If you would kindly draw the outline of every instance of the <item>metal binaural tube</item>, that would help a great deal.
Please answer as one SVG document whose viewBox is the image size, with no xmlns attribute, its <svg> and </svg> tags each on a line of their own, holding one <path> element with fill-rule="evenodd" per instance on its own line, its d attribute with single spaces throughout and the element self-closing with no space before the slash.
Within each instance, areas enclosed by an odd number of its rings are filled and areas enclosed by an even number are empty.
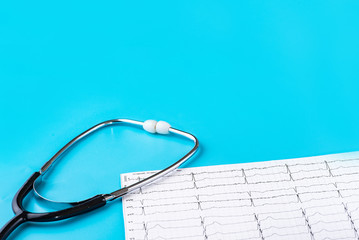
<svg viewBox="0 0 359 240">
<path fill-rule="evenodd" d="M 171 165 L 164 169 L 144 179 L 129 186 L 115 191 L 109 194 L 103 194 L 104 198 L 108 201 L 114 200 L 127 194 L 162 177 L 168 174 L 176 169 L 180 166 L 196 153 L 198 149 L 199 145 L 198 140 L 195 136 L 189 133 L 173 128 L 169 127 L 168 132 L 190 139 L 194 142 L 194 147 L 185 155 L 180 159 Z M 88 129 L 77 136 L 70 141 L 63 147 L 49 160 L 41 167 L 40 174 L 41 175 L 33 184 L 33 188 L 36 194 L 42 199 L 48 202 L 59 204 L 75 204 L 77 203 L 65 202 L 59 202 L 48 199 L 41 195 L 38 190 L 39 185 L 41 182 L 41 178 L 47 171 L 61 156 L 78 142 L 94 132 L 102 128 L 115 124 L 119 124 L 124 123 L 133 125 L 138 126 L 143 126 L 144 122 L 134 120 L 126 119 L 114 119 L 112 120 L 104 121 Z"/>
</svg>

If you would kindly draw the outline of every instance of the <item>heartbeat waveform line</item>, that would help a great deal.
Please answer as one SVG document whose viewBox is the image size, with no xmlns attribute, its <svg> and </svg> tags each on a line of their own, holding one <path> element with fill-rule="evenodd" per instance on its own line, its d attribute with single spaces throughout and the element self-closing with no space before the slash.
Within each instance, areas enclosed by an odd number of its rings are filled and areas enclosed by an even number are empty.
<svg viewBox="0 0 359 240">
<path fill-rule="evenodd" d="M 196 180 L 198 182 L 207 180 L 216 179 L 226 179 L 239 178 L 244 176 L 235 175 L 234 176 L 224 177 L 208 177 Z M 173 182 L 170 182 L 166 183 L 155 183 L 152 185 L 162 185 L 173 184 Z M 194 180 L 190 179 L 192 180 L 186 180 L 174 182 L 177 183 L 191 182 Z"/>
<path fill-rule="evenodd" d="M 146 229 L 148 231 L 157 227 L 164 229 L 170 229 L 187 228 L 185 227 L 190 228 L 201 227 L 201 225 L 192 226 L 174 227 L 165 227 L 159 224 L 157 224 L 151 227 L 145 227 L 141 229 L 133 229 L 136 230 L 142 230 Z M 287 227 L 279 227 L 273 226 L 265 228 L 262 228 L 262 231 L 265 231 L 273 229 L 289 229 L 298 226 L 305 226 L 305 224 L 301 225 L 299 225 Z M 207 224 L 207 227 L 209 227 L 215 224 L 222 225 L 222 226 L 227 225 L 235 225 L 240 223 L 244 223 L 255 222 L 254 220 L 252 221 L 239 222 L 235 223 L 225 224 L 218 222 L 212 222 L 209 224 Z M 320 220 L 316 222 L 311 224 L 311 226 L 313 226 L 320 223 L 339 223 L 344 221 L 326 221 Z M 322 232 L 322 231 L 333 232 L 338 231 L 336 230 L 331 230 L 323 229 L 323 230 L 315 232 L 313 232 L 314 234 Z M 248 231 L 254 231 L 259 229 L 257 227 L 256 229 L 250 230 Z M 352 230 L 352 228 L 348 229 L 341 229 L 344 230 Z M 137 224 L 141 224 L 143 223 L 139 223 Z"/>
<path fill-rule="evenodd" d="M 326 190 L 328 191 L 308 192 L 289 194 L 283 194 L 274 196 L 266 197 L 261 197 L 241 198 L 230 199 L 216 200 L 204 200 L 200 201 L 190 202 L 182 203 L 184 202 L 173 203 L 163 204 L 151 205 L 141 206 L 146 208 L 151 207 L 156 207 L 161 206 L 161 207 L 185 204 L 194 204 L 200 202 L 200 203 L 219 202 L 238 201 L 246 201 L 262 199 L 270 199 L 284 197 L 300 195 L 307 194 L 314 194 L 328 192 L 336 192 L 339 190 Z M 308 200 L 307 201 L 321 200 L 324 198 L 312 198 Z M 353 194 L 349 196 L 359 196 L 359 194 Z M 142 203 L 147 199 L 142 199 L 144 200 L 138 200 Z M 359 188 L 352 188 L 354 189 L 349 189 L 352 190 L 359 190 Z M 199 197 L 193 196 L 190 197 L 198 198 Z M 342 190 L 349 190 L 347 189 L 339 189 Z M 306 202 L 306 201 L 302 201 L 302 202 Z"/>
<path fill-rule="evenodd" d="M 171 221 L 180 221 L 197 220 L 201 220 L 203 221 L 208 218 L 229 218 L 238 217 L 253 216 L 254 218 L 253 214 L 246 214 L 242 215 L 238 215 L 220 216 L 208 216 L 201 218 L 202 217 L 192 218 L 188 218 L 172 220 L 168 219 L 165 220 L 147 221 L 147 226 L 150 223 L 166 222 Z M 275 218 L 271 216 L 269 216 L 259 220 L 259 222 L 263 222 L 268 220 L 270 219 L 278 221 L 283 220 L 290 220 L 303 218 L 303 216 L 299 217 L 295 217 L 289 218 L 288 217 L 284 218 Z M 308 215 L 307 216 L 308 219 L 317 215 L 324 216 L 336 215 L 344 213 L 345 212 L 340 212 L 329 214 L 323 214 L 319 212 L 316 212 L 316 213 Z M 318 223 L 326 223 L 341 222 L 339 221 L 330 221 L 318 220 L 318 221 L 311 224 L 312 225 L 314 225 Z M 293 211 L 269 212 L 269 213 L 274 214 L 272 213 L 277 213 L 290 212 L 299 211 L 302 209 L 297 209 Z M 244 223 L 256 221 L 254 220 L 250 221 L 243 221 Z M 133 223 L 135 224 L 139 224 L 143 225 L 142 221 L 141 223 Z M 267 213 L 263 213 L 261 215 L 265 214 Z"/>
<path fill-rule="evenodd" d="M 189 202 L 191 203 L 195 203 L 199 202 L 204 203 L 211 202 L 240 201 L 254 200 L 263 199 L 270 199 L 284 197 L 294 196 L 308 194 L 313 194 L 335 192 L 341 191 L 354 190 L 359 190 L 359 188 L 348 188 L 346 189 L 339 189 L 327 190 L 312 192 L 296 192 L 292 194 L 282 194 L 273 196 L 263 197 L 238 198 L 231 199 L 217 200 L 205 200 L 193 202 Z M 167 206 L 172 205 L 177 205 L 184 204 L 181 202 L 177 202 L 179 203 L 171 203 L 165 204 L 151 205 L 143 206 L 146 207 Z M 138 201 L 142 204 L 143 204 L 145 200 L 150 200 L 157 201 L 162 199 L 160 198 L 156 199 L 148 199 L 136 200 Z M 186 198 L 192 197 L 198 199 L 199 197 L 204 195 L 193 195 L 191 196 L 186 196 Z M 207 194 L 204 196 L 209 196 L 222 195 L 224 194 Z M 312 198 L 306 201 L 316 200 L 320 200 L 323 198 Z M 359 194 L 352 194 L 348 196 L 347 197 L 359 196 Z M 236 192 L 232 192 L 229 194 L 236 194 Z M 241 192 L 241 194 L 247 193 L 248 195 L 248 192 Z M 164 198 L 167 199 L 174 199 L 172 198 Z"/>
<path fill-rule="evenodd" d="M 284 205 L 298 203 L 302 203 L 309 202 L 311 201 L 300 201 L 296 200 L 294 201 L 290 201 L 283 203 L 272 203 L 254 204 L 252 203 L 248 205 L 248 204 L 239 205 L 229 206 L 214 206 L 205 208 L 198 204 L 200 202 L 194 202 L 184 203 L 187 204 L 193 204 L 197 206 L 196 208 L 188 209 L 175 210 L 167 211 L 158 211 L 150 213 L 146 213 L 144 212 L 144 208 L 149 208 L 149 206 L 137 207 L 131 207 L 134 208 L 142 209 L 142 213 L 140 214 L 135 214 L 138 215 L 152 215 L 162 213 L 168 213 L 173 212 L 171 213 L 185 211 L 205 210 L 217 209 L 224 208 L 242 208 L 254 206 L 258 207 L 263 206 L 271 206 Z M 329 198 L 322 198 L 318 199 L 314 199 L 316 200 L 320 200 L 327 199 Z"/>
<path fill-rule="evenodd" d="M 359 179 L 358 181 L 340 182 L 329 183 L 323 184 L 315 184 L 300 186 L 296 186 L 287 188 L 283 188 L 273 189 L 263 191 L 259 191 L 253 190 L 249 192 L 254 193 L 260 193 L 260 194 L 269 192 L 280 191 L 286 191 L 291 190 L 296 191 L 293 189 L 300 188 L 304 188 L 322 186 L 328 186 L 333 185 L 334 187 L 338 184 L 359 182 Z M 167 200 L 171 199 L 186 198 L 196 197 L 196 195 L 187 195 L 189 196 L 175 197 L 155 198 L 148 198 L 140 200 L 136 200 L 133 202 L 140 201 L 138 202 L 150 201 Z M 229 192 L 225 193 L 207 194 L 201 194 L 201 196 L 211 197 L 212 196 L 235 194 L 248 194 L 248 191 L 242 191 L 240 192 Z M 359 188 L 355 188 L 349 189 L 339 189 L 340 191 L 353 190 L 359 189 Z M 309 193 L 313 193 L 324 192 L 326 191 L 318 191 L 314 192 L 306 192 Z M 329 191 L 337 191 L 337 189 L 332 189 L 334 190 L 326 190 Z M 305 192 L 303 193 L 297 193 L 300 194 L 304 194 Z M 359 202 L 354 202 L 357 203 Z"/>
<path fill-rule="evenodd" d="M 201 225 L 200 224 L 195 226 L 172 227 L 165 227 L 159 224 L 156 224 L 152 227 L 148 227 L 149 223 L 148 225 L 148 222 L 146 223 L 147 227 L 140 229 L 133 229 L 136 230 L 142 230 L 146 229 L 148 231 L 157 227 L 164 229 L 183 228 L 190 228 L 201 227 Z M 227 225 L 233 225 L 243 223 L 256 222 L 253 220 L 251 221 L 247 221 L 232 223 L 228 224 L 224 224 L 216 221 L 212 221 L 211 223 L 207 224 L 207 228 L 211 226 L 212 225 L 217 224 L 222 226 Z M 273 229 L 288 229 L 296 227 L 297 226 L 282 227 L 270 226 L 272 227 L 262 228 L 262 231 L 265 231 Z M 319 220 L 316 222 L 311 224 L 311 226 L 322 223 L 336 223 L 345 222 L 343 221 L 327 221 Z M 280 220 L 291 219 L 289 218 L 281 218 L 277 219 L 274 220 Z M 324 229 L 323 231 L 334 232 L 334 231 Z M 314 234 L 317 233 L 322 232 L 320 231 L 316 232 L 314 232 Z M 299 226 L 305 226 L 305 224 L 301 225 L 296 225 Z M 352 228 L 348 229 L 343 229 L 346 230 L 351 230 Z M 137 224 L 143 224 L 141 223 L 134 223 Z M 266 219 L 264 219 L 260 221 L 264 221 Z M 255 229 L 258 230 L 258 229 L 259 228 Z"/>
<path fill-rule="evenodd" d="M 214 187 L 234 186 L 239 185 L 246 185 L 248 184 L 253 185 L 262 184 L 277 183 L 284 182 L 299 181 L 307 179 L 324 178 L 329 177 L 327 178 L 333 177 L 333 176 L 329 175 L 320 175 L 322 176 L 302 177 L 304 178 L 292 179 L 277 180 L 269 181 L 260 181 L 251 183 L 249 182 L 242 182 L 227 184 L 213 184 L 205 186 L 199 187 L 198 186 L 182 188 L 178 189 L 158 190 L 154 190 L 147 192 L 143 192 L 140 194 L 147 194 L 157 192 L 176 191 L 193 189 L 196 188 L 196 189 Z M 336 175 L 335 174 L 334 177 L 347 176 L 350 175 L 358 175 L 359 177 L 359 172 L 355 172 L 357 173 L 348 173 Z M 138 193 L 134 192 L 130 194 L 136 194 Z"/>
<path fill-rule="evenodd" d="M 290 167 L 301 166 L 308 166 L 312 165 L 325 164 L 325 161 L 326 160 L 323 161 L 306 163 L 286 164 Z M 256 167 L 248 168 L 244 169 L 247 171 L 254 170 L 260 170 L 274 168 L 280 167 L 284 167 L 287 165 L 285 164 L 279 164 L 275 165 L 267 167 Z M 231 170 L 213 171 L 203 171 L 199 173 L 197 173 L 198 175 L 205 174 L 219 173 L 236 172 L 241 171 L 241 168 L 240 170 L 236 169 L 229 169 Z M 341 162 L 345 162 L 359 160 L 359 158 L 354 158 L 352 159 L 348 159 L 334 160 L 326 161 L 328 163 Z M 191 175 L 191 173 L 187 173 L 189 174 L 181 174 L 166 176 L 163 177 L 165 178 L 172 178 L 178 176 L 184 176 Z M 176 172 L 182 172 L 183 170 L 181 169 L 177 169 Z M 150 174 L 154 173 L 156 171 L 149 171 Z M 135 175 L 139 173 L 133 173 Z M 131 178 L 127 178 L 130 180 L 132 180 Z M 141 178 L 141 180 L 143 179 L 145 178 Z M 137 180 L 138 179 L 133 179 L 135 180 Z"/>
<path fill-rule="evenodd" d="M 319 184 L 315 184 L 300 186 L 297 187 L 308 187 L 326 185 L 333 185 L 335 186 L 337 184 L 347 184 L 359 182 L 359 178 L 358 180 L 346 181 L 348 182 L 342 181 L 337 181 L 333 183 Z M 337 175 L 337 177 L 348 175 L 358 175 L 359 177 L 359 173 L 351 173 L 347 174 Z M 174 184 L 183 183 L 181 182 L 173 182 L 169 183 L 165 183 L 168 184 Z M 176 189 L 172 191 L 178 190 L 182 190 L 191 189 L 189 188 L 186 188 L 182 189 Z M 269 181 L 267 182 L 258 182 L 261 183 L 270 183 L 274 182 Z M 254 192 L 265 192 L 263 191 L 251 191 Z M 185 182 L 194 182 L 191 180 L 189 180 Z M 129 194 L 138 194 L 135 192 L 133 192 Z M 315 178 L 319 178 L 324 176 L 318 176 Z M 276 191 L 276 189 L 272 190 L 267 190 L 270 191 Z M 323 177 L 331 177 L 326 175 Z M 251 184 L 258 184 L 256 183 L 248 183 Z M 246 183 L 242 183 L 240 184 L 244 184 Z M 298 181 L 298 178 L 297 180 L 294 181 Z M 302 180 L 304 179 L 299 179 Z M 308 179 L 310 179 L 309 177 Z"/>
<path fill-rule="evenodd" d="M 295 179 L 293 178 L 294 181 L 298 181 L 308 179 L 319 178 L 335 176 L 337 177 L 341 176 L 352 175 L 358 175 L 359 173 L 355 172 L 353 173 L 345 173 L 336 175 L 332 174 L 307 177 L 299 178 Z M 225 177 L 216 177 L 218 178 L 210 177 L 204 178 L 196 180 L 197 182 L 199 181 L 203 181 L 209 179 L 217 179 L 238 178 L 243 177 L 245 176 L 233 175 L 235 176 Z M 191 182 L 194 180 L 190 179 L 192 180 L 184 180 L 175 182 L 161 183 L 154 183 L 151 185 L 163 185 L 187 182 Z M 302 170 L 295 172 L 291 172 L 291 175 L 295 174 L 300 173 L 310 172 L 320 170 L 329 170 L 327 169 L 315 169 L 313 170 Z M 283 181 L 284 180 L 279 180 L 277 181 L 262 181 L 250 183 L 251 184 L 271 183 Z M 268 174 L 258 174 L 260 173 L 254 175 L 259 176 L 273 175 L 273 174 L 274 173 Z M 285 174 L 289 172 L 281 172 L 279 173 L 275 173 L 274 175 L 277 174 Z M 253 175 L 246 175 L 246 178 L 249 178 L 255 176 Z M 144 179 L 146 178 L 137 178 L 135 179 L 139 181 Z M 330 170 L 335 170 L 339 168 L 333 168 Z M 212 174 L 220 172 L 220 171 L 216 172 L 212 172 Z M 194 174 L 186 174 L 190 176 Z M 289 181 L 292 179 L 287 179 L 289 180 L 285 180 L 285 181 Z M 206 172 L 206 174 L 211 174 L 208 172 Z M 347 167 L 350 168 L 352 167 Z"/>
</svg>

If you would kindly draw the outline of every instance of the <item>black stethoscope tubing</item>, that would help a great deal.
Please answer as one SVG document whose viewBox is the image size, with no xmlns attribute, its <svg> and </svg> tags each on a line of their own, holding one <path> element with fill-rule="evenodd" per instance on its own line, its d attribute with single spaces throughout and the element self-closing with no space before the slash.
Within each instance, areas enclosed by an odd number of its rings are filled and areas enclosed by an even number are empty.
<svg viewBox="0 0 359 240">
<path fill-rule="evenodd" d="M 0 231 L 0 239 L 4 240 L 18 227 L 22 224 L 29 221 L 34 222 L 47 222 L 63 220 L 69 218 L 85 213 L 106 205 L 106 200 L 105 195 L 97 195 L 84 201 L 73 203 L 72 207 L 62 210 L 58 211 L 43 213 L 34 213 L 26 211 L 23 206 L 23 201 L 24 199 L 32 189 L 34 181 L 40 176 L 40 172 L 35 172 L 24 184 L 18 191 L 14 197 L 12 203 L 12 208 L 15 214 L 15 215 Z"/>
</svg>

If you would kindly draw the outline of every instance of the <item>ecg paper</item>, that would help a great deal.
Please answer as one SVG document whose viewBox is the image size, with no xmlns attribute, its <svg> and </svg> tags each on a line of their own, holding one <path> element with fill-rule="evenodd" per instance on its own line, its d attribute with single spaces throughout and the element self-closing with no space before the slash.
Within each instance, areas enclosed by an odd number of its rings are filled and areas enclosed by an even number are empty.
<svg viewBox="0 0 359 240">
<path fill-rule="evenodd" d="M 123 199 L 126 240 L 151 240 L 174 239 L 202 240 L 212 239 L 261 240 L 292 239 L 304 240 L 359 239 L 359 152 L 339 154 L 305 158 L 249 163 L 179 169 L 175 172 L 152 184 L 130 194 Z M 155 172 L 138 172 L 121 175 L 122 186 L 126 186 L 148 176 Z"/>
</svg>

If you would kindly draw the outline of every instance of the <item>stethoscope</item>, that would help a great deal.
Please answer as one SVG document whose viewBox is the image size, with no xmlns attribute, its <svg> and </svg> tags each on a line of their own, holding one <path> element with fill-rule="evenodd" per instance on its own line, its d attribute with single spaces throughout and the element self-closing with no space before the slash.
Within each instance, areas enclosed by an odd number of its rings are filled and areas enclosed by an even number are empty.
<svg viewBox="0 0 359 240">
<path fill-rule="evenodd" d="M 102 122 L 94 126 L 83 132 L 69 142 L 54 155 L 50 160 L 46 162 L 38 172 L 33 173 L 31 177 L 26 181 L 13 198 L 12 207 L 15 215 L 0 231 L 0 240 L 5 240 L 17 227 L 26 222 L 44 222 L 57 221 L 73 217 L 81 214 L 86 213 L 103 206 L 108 202 L 121 197 L 154 181 L 175 170 L 192 156 L 195 154 L 199 146 L 197 138 L 192 134 L 173 128 L 166 122 L 162 121 L 148 120 L 144 122 L 126 119 L 115 119 Z M 35 213 L 27 211 L 23 206 L 23 200 L 29 193 L 32 190 L 43 199 L 54 203 L 63 204 L 61 203 L 50 200 L 44 197 L 39 193 L 38 188 L 41 182 L 41 178 L 54 163 L 58 159 L 75 144 L 95 131 L 107 126 L 113 125 L 114 124 L 128 124 L 141 127 L 148 132 L 153 133 L 166 134 L 171 133 L 182 136 L 191 140 L 194 142 L 194 147 L 182 158 L 168 167 L 144 179 L 129 186 L 120 189 L 108 194 L 100 194 L 88 199 L 77 202 L 69 202 L 65 203 L 68 207 L 62 210 L 42 213 Z"/>
</svg>

